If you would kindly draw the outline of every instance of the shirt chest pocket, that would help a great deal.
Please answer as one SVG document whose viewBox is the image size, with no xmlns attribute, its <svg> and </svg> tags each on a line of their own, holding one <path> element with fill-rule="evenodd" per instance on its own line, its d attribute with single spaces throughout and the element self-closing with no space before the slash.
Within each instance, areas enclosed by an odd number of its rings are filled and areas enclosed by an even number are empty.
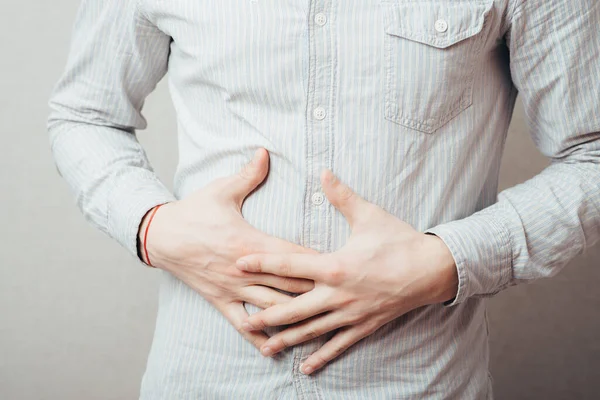
<svg viewBox="0 0 600 400">
<path fill-rule="evenodd" d="M 478 58 L 486 39 L 482 32 L 489 12 L 493 4 L 493 0 L 439 0 L 435 1 L 395 0 L 382 0 L 385 35 L 385 71 L 386 75 L 385 118 L 408 128 L 432 134 L 472 105 L 473 82 Z"/>
</svg>

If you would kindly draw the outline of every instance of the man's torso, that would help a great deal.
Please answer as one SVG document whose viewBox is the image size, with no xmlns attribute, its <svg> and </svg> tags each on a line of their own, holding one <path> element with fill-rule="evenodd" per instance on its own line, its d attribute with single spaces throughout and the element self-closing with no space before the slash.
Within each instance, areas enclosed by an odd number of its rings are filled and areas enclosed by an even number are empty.
<svg viewBox="0 0 600 400">
<path fill-rule="evenodd" d="M 143 0 L 140 5 L 154 25 L 173 38 L 169 60 L 169 83 L 178 118 L 180 160 L 174 186 L 179 199 L 218 177 L 235 173 L 259 146 L 269 149 L 272 167 L 265 183 L 245 201 L 242 211 L 245 218 L 261 231 L 326 253 L 342 247 L 350 233 L 346 220 L 320 194 L 319 173 L 328 167 L 359 194 L 422 231 L 437 224 L 465 217 L 495 202 L 501 153 L 516 95 L 508 68 L 508 54 L 503 41 L 507 2 L 482 0 L 359 0 L 281 1 L 265 0 L 181 1 Z M 295 347 L 272 359 L 262 357 L 215 309 L 183 283 L 165 274 L 161 284 L 159 315 L 141 395 L 143 399 L 242 398 L 362 399 L 445 398 L 491 398 L 484 302 L 474 297 L 454 307 L 434 306 L 420 308 L 388 324 L 359 343 L 314 376 L 302 376 L 297 366 L 325 341 L 327 336 Z M 247 303 L 249 313 L 259 309 Z"/>
</svg>

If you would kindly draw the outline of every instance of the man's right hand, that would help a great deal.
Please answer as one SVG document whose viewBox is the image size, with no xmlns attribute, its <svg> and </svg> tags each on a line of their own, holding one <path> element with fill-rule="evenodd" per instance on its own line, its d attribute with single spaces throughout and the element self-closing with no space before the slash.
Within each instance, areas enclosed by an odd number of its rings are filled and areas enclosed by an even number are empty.
<svg viewBox="0 0 600 400">
<path fill-rule="evenodd" d="M 243 218 L 241 210 L 244 200 L 266 177 L 269 167 L 269 156 L 267 151 L 261 148 L 256 153 L 253 160 L 238 173 L 232 176 L 218 179 L 184 199 L 163 205 L 156 212 L 148 233 L 146 248 L 152 265 L 169 272 L 196 291 L 220 311 L 245 338 L 258 348 L 269 338 L 261 331 L 249 332 L 242 329 L 242 323 L 248 315 L 243 303 L 247 302 L 263 308 L 289 301 L 291 297 L 272 289 L 277 288 L 293 293 L 303 293 L 313 289 L 315 283 L 310 280 L 281 277 L 269 274 L 253 274 L 241 271 L 235 267 L 236 260 L 242 256 L 254 253 L 294 253 L 301 252 L 316 253 L 315 251 L 268 235 L 254 228 Z M 142 236 L 146 229 L 149 212 L 140 225 L 139 235 Z"/>
</svg>

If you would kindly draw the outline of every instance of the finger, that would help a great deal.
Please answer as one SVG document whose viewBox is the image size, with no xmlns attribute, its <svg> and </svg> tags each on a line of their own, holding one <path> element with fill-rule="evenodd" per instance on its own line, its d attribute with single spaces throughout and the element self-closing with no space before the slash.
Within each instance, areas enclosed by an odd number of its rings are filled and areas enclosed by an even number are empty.
<svg viewBox="0 0 600 400">
<path fill-rule="evenodd" d="M 258 349 L 267 341 L 268 337 L 263 331 L 248 331 L 243 328 L 244 321 L 249 315 L 242 302 L 236 302 L 234 303 L 230 303 L 219 310 L 224 316 L 245 339 Z"/>
<path fill-rule="evenodd" d="M 257 273 L 267 273 L 285 277 L 304 278 L 314 280 L 323 280 L 324 273 L 334 265 L 331 253 L 327 254 L 307 254 L 289 253 L 287 254 L 253 254 L 242 257 L 236 261 L 236 265 L 240 270 Z"/>
<path fill-rule="evenodd" d="M 356 223 L 359 218 L 364 217 L 364 212 L 361 212 L 361 208 L 369 204 L 369 203 L 357 194 L 347 185 L 342 182 L 329 170 L 324 169 L 321 175 L 321 184 L 324 192 L 329 202 L 341 212 L 349 223 L 351 228 Z"/>
<path fill-rule="evenodd" d="M 253 280 L 251 282 L 255 284 L 280 289 L 292 293 L 299 293 L 299 294 L 308 292 L 314 288 L 314 281 L 306 279 L 302 279 L 286 277 L 281 277 L 270 274 L 250 274 L 249 278 Z"/>
<path fill-rule="evenodd" d="M 248 163 L 236 174 L 230 177 L 224 190 L 225 194 L 231 197 L 236 204 L 241 208 L 243 201 L 266 177 L 269 169 L 269 153 L 263 148 L 261 148 L 256 151 L 252 160 Z"/>
<path fill-rule="evenodd" d="M 293 299 L 293 297 L 279 292 L 273 289 L 262 286 L 255 285 L 251 286 L 248 286 L 242 289 L 240 293 L 242 300 L 248 303 L 253 304 L 261 308 L 266 309 L 273 306 L 286 303 Z"/>
<path fill-rule="evenodd" d="M 270 338 L 263 346 L 260 350 L 264 356 L 271 356 L 287 348 L 316 338 L 322 335 L 346 325 L 340 317 L 339 313 L 332 312 L 326 314 L 317 316 L 295 325 L 280 332 Z"/>
<path fill-rule="evenodd" d="M 298 253 L 319 254 L 316 250 L 306 247 L 304 247 L 295 243 L 272 236 L 259 231 L 261 233 L 256 236 L 256 241 L 252 247 L 252 253 Z"/>
<path fill-rule="evenodd" d="M 306 374 L 310 374 L 326 365 L 329 362 L 342 354 L 353 345 L 373 332 L 362 326 L 358 325 L 342 329 L 337 333 L 326 343 L 318 350 L 309 357 L 305 361 L 300 367 L 302 373 Z"/>
<path fill-rule="evenodd" d="M 299 296 L 284 304 L 278 304 L 250 316 L 244 325 L 247 330 L 262 330 L 268 327 L 292 324 L 306 319 L 330 310 L 331 306 L 325 304 L 319 296 L 315 295 L 313 291 Z"/>
</svg>

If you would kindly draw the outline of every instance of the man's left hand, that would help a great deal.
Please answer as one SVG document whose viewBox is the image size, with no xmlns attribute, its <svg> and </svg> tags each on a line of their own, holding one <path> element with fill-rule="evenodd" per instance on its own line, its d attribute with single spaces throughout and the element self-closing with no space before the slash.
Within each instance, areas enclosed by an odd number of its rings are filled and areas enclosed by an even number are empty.
<svg viewBox="0 0 600 400">
<path fill-rule="evenodd" d="M 289 302 L 270 307 L 247 318 L 244 330 L 262 330 L 269 326 L 294 325 L 272 336 L 261 348 L 262 355 L 270 356 L 287 348 L 338 329 L 334 336 L 302 364 L 301 372 L 310 374 L 338 356 L 354 344 L 396 318 L 416 308 L 449 300 L 455 297 L 458 284 L 457 272 L 452 255 L 442 240 L 433 235 L 420 233 L 404 222 L 356 194 L 326 169 L 321 176 L 323 190 L 328 199 L 345 217 L 350 225 L 352 233 L 345 245 L 336 252 L 324 254 L 255 254 L 242 257 L 237 262 L 238 268 L 249 272 L 274 274 L 278 276 L 314 280 L 314 289 L 295 298 Z"/>
</svg>

